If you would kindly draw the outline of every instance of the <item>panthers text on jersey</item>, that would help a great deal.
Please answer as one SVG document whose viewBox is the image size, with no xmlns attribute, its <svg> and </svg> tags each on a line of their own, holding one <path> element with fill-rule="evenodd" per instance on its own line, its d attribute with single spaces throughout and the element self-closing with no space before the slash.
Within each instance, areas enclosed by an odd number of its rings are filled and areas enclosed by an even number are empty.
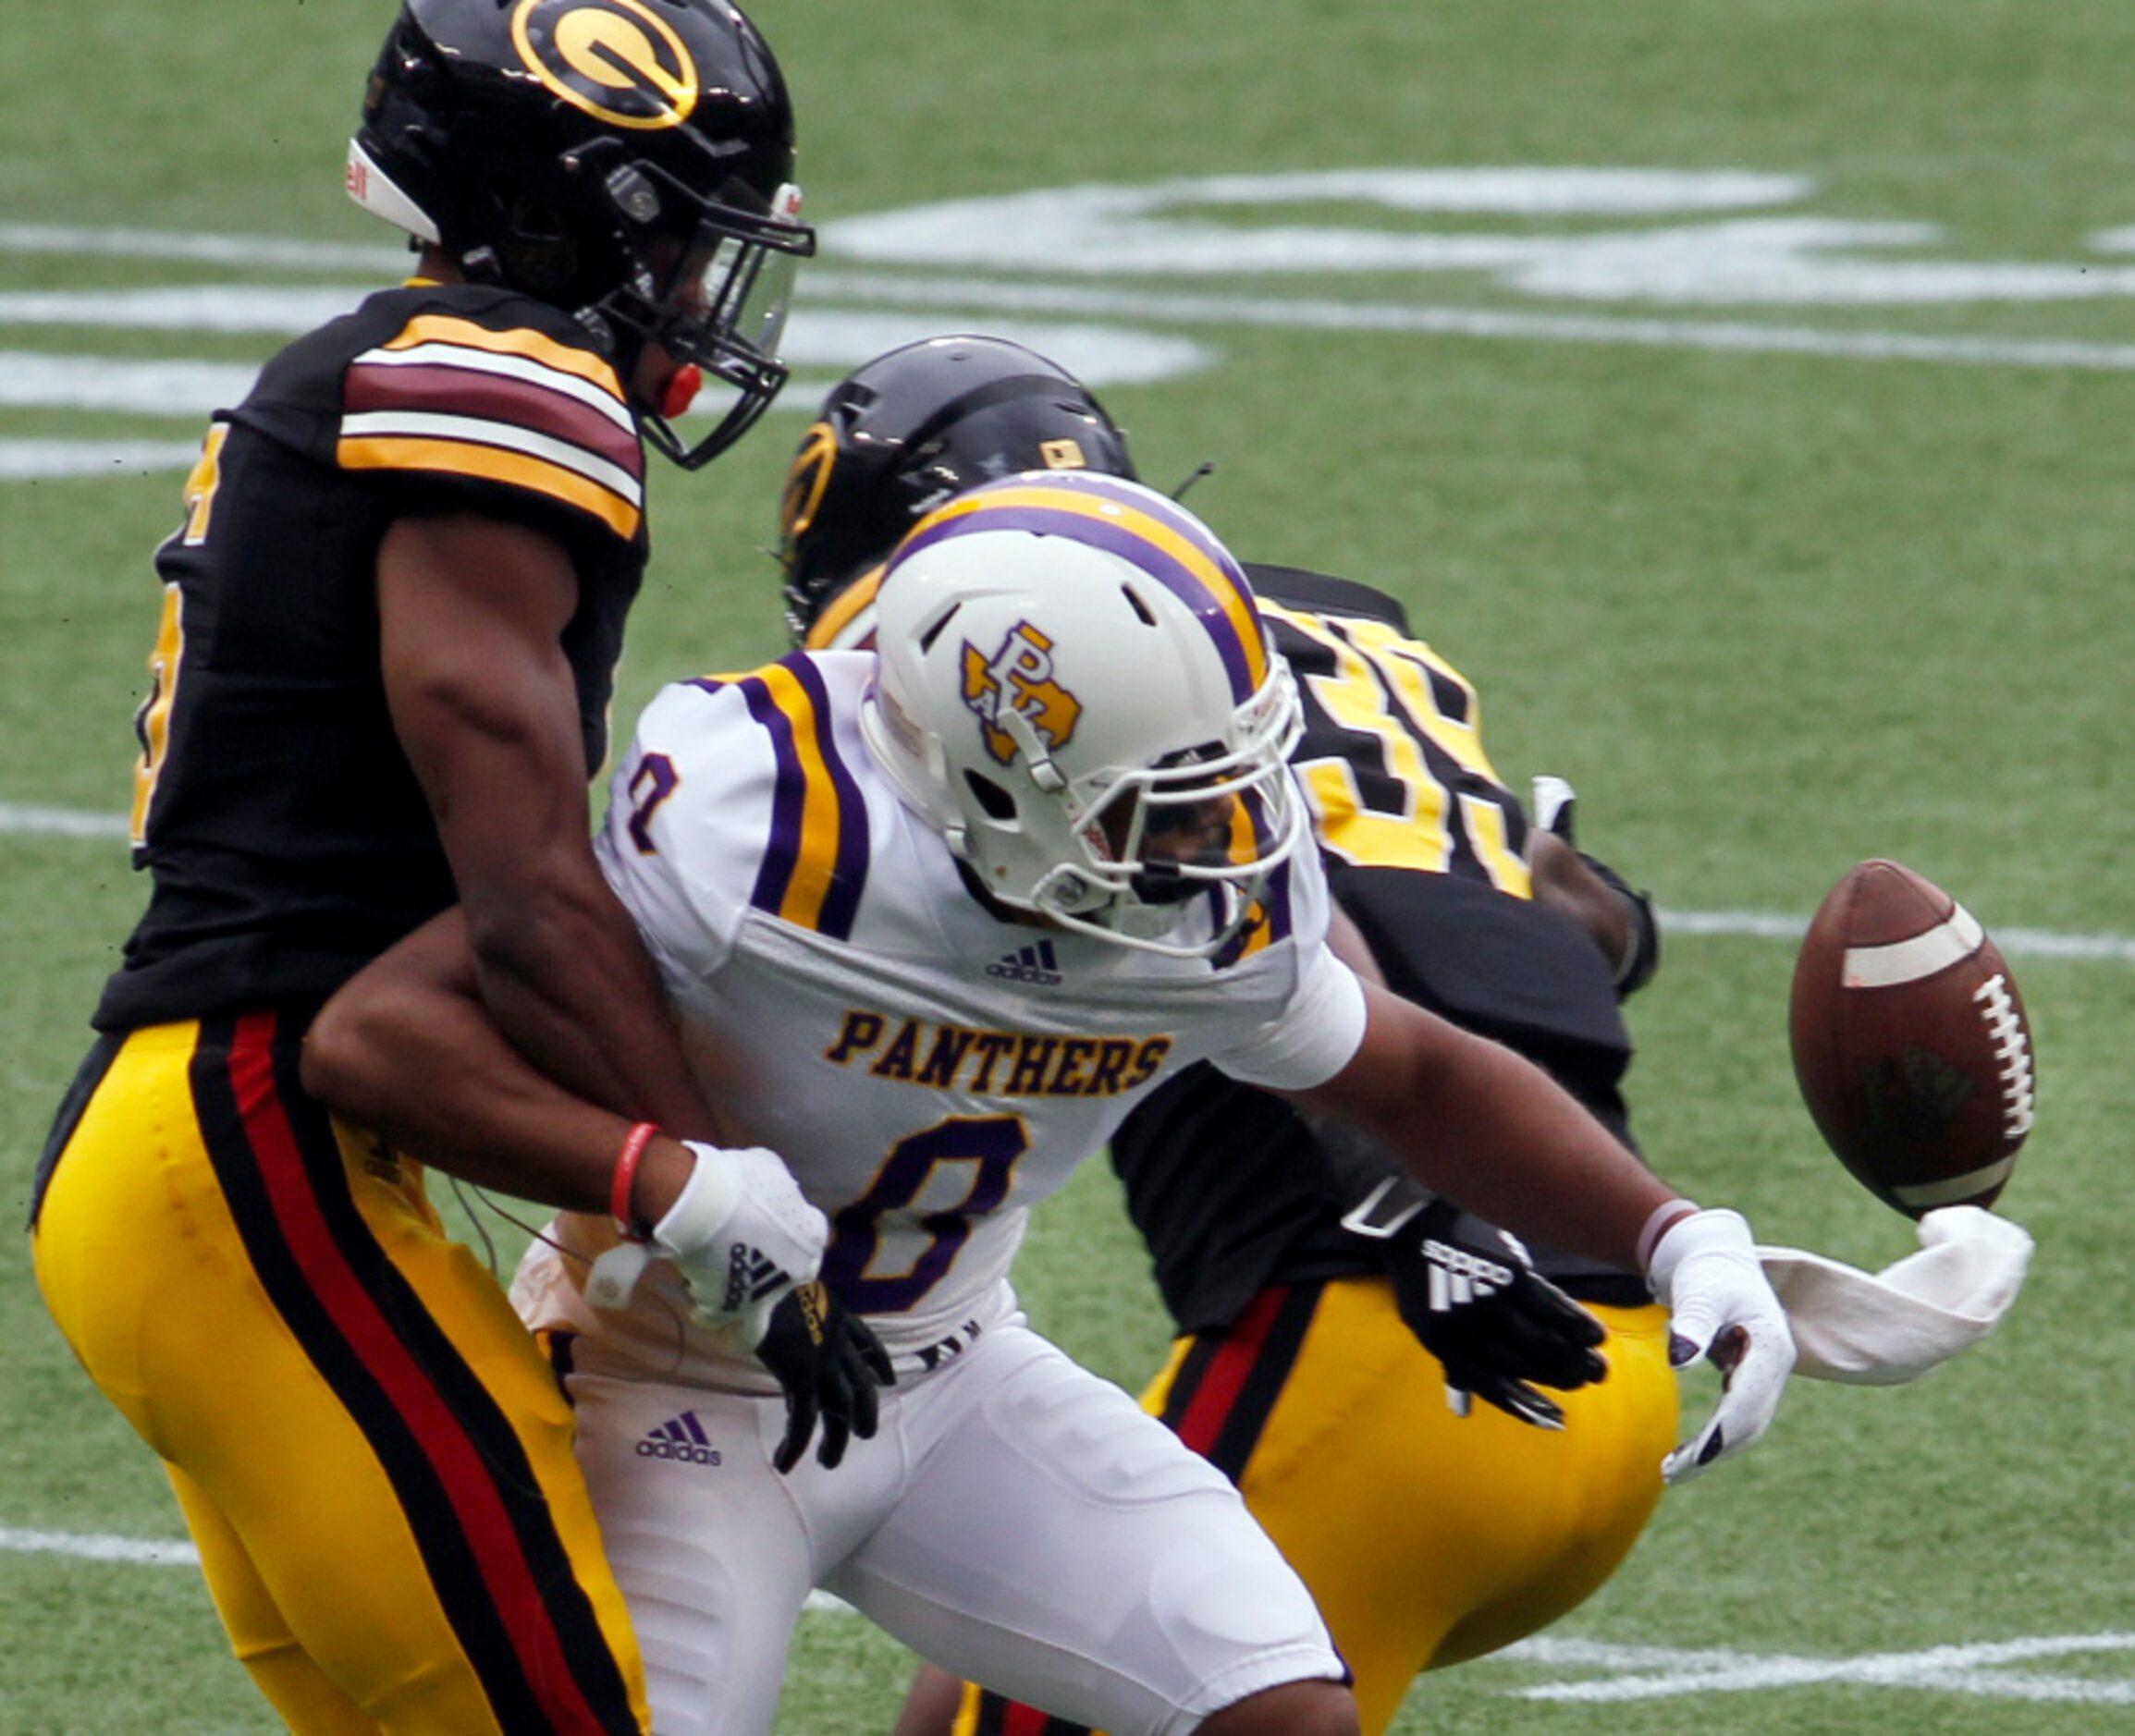
<svg viewBox="0 0 2135 1736">
<path fill-rule="evenodd" d="M 1013 1309 L 1006 1275 L 1031 1205 L 1058 1188 L 1158 1082 L 1201 1059 L 1258 1084 L 1304 1088 L 1331 1077 L 1362 1040 L 1363 997 L 1354 976 L 1327 949 L 1325 882 L 1309 855 L 1277 872 L 1261 919 L 1236 947 L 1208 960 L 1162 957 L 1015 918 L 974 895 L 939 833 L 903 804 L 860 740 L 857 713 L 874 660 L 862 653 L 800 654 L 751 675 L 670 686 L 650 706 L 613 781 L 601 859 L 657 960 L 725 1140 L 777 1151 L 832 1226 L 823 1275 L 848 1305 L 866 1314 L 903 1369 L 926 1365 L 929 1351 Z M 616 1232 L 606 1220 L 567 1216 L 523 1264 L 513 1295 L 532 1322 L 587 1333 L 594 1354 L 667 1379 L 767 1390 L 760 1367 L 727 1357 L 692 1319 L 678 1273 L 656 1261 L 628 1310 L 595 1315 L 575 1286 Z M 1186 923 L 1209 922 L 1206 907 L 1188 906 Z"/>
<path fill-rule="evenodd" d="M 184 521 L 157 554 L 165 596 L 149 690 L 135 721 L 141 746 L 132 816 L 135 862 L 153 874 L 153 898 L 94 1017 L 104 1031 L 264 1007 L 315 1005 L 364 962 L 452 900 L 452 880 L 423 792 L 392 728 L 380 667 L 375 561 L 385 530 L 399 518 L 462 510 L 545 529 L 566 542 L 579 570 L 582 603 L 563 640 L 576 684 L 590 779 L 605 757 L 606 715 L 624 620 L 644 569 L 644 459 L 637 422 L 613 369 L 567 315 L 500 288 L 420 282 L 378 293 L 278 354 L 240 406 L 217 415 L 186 489 Z"/>
</svg>

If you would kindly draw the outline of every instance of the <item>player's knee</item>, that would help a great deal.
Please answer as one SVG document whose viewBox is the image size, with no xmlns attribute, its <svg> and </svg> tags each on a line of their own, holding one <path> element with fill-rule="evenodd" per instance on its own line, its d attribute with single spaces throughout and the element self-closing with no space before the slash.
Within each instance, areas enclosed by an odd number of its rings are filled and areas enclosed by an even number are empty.
<svg viewBox="0 0 2135 1736">
<path fill-rule="evenodd" d="M 1199 1726 L 1201 1736 L 1359 1736 L 1360 1727 L 1356 1701 L 1346 1686 L 1328 1680 L 1291 1682 L 1253 1694 L 1211 1716 Z"/>
</svg>

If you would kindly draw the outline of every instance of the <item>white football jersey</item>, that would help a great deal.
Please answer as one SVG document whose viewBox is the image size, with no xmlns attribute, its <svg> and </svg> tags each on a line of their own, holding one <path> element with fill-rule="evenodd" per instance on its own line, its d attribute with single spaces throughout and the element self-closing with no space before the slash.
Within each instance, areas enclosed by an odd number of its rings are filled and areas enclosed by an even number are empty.
<svg viewBox="0 0 2135 1736">
<path fill-rule="evenodd" d="M 1014 1304 L 1006 1276 L 1031 1206 L 1060 1187 L 1159 1080 L 1200 1058 L 1251 1082 L 1298 1089 L 1325 1082 L 1353 1056 L 1364 1030 L 1362 989 L 1327 947 L 1328 895 L 1315 854 L 1302 851 L 1271 880 L 1263 921 L 1211 960 L 1170 958 L 1000 915 L 975 897 L 939 835 L 902 802 L 861 740 L 857 715 L 875 661 L 869 654 L 798 654 L 752 674 L 670 685 L 650 704 L 613 779 L 599 857 L 657 961 L 725 1143 L 776 1150 L 832 1227 L 822 1275 L 876 1329 L 903 1372 L 932 1365 Z M 608 1220 L 567 1214 L 522 1266 L 513 1297 L 532 1323 L 583 1332 L 602 1365 L 712 1386 L 767 1388 L 761 1367 L 726 1355 L 693 1318 L 675 1269 L 656 1261 L 626 1310 L 595 1313 L 578 1291 L 587 1261 L 615 1241 Z"/>
</svg>

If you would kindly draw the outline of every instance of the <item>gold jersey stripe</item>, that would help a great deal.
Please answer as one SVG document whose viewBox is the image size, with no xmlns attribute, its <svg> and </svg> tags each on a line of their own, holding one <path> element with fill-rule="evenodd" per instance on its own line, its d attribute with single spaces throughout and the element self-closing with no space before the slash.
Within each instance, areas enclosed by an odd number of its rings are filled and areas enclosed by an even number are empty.
<svg viewBox="0 0 2135 1736">
<path fill-rule="evenodd" d="M 831 889 L 842 836 L 843 815 L 840 794 L 823 751 L 821 721 L 811 695 L 790 667 L 775 664 L 755 672 L 768 696 L 791 726 L 794 759 L 804 787 L 796 858 L 777 913 L 780 919 L 808 929 L 819 929 Z"/>
<path fill-rule="evenodd" d="M 519 327 L 501 333 L 455 316 L 437 314 L 417 315 L 398 336 L 379 347 L 390 350 L 409 348 L 431 342 L 458 345 L 500 355 L 523 357 L 592 383 L 619 402 L 625 400 L 621 385 L 611 363 L 591 352 Z"/>
<path fill-rule="evenodd" d="M 338 464 L 349 470 L 393 470 L 440 472 L 511 484 L 545 495 L 593 515 L 627 541 L 635 537 L 643 514 L 634 504 L 570 468 L 520 453 L 455 441 L 410 438 L 341 440 L 337 454 Z"/>
</svg>

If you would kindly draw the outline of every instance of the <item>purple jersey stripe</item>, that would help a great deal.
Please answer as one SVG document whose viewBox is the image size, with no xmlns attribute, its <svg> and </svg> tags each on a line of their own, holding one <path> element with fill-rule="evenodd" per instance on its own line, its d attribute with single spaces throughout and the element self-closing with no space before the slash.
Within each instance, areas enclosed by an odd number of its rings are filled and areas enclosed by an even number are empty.
<svg viewBox="0 0 2135 1736">
<path fill-rule="evenodd" d="M 796 654 L 783 660 L 809 698 L 816 750 L 828 773 L 837 813 L 836 846 L 829 885 L 824 896 L 816 926 L 821 933 L 841 940 L 850 937 L 865 882 L 871 849 L 865 805 L 859 785 L 838 751 L 831 728 L 831 706 L 818 668 L 807 654 Z"/>
<path fill-rule="evenodd" d="M 775 914 L 780 911 L 799 861 L 807 785 L 796 748 L 792 723 L 778 704 L 762 677 L 751 676 L 737 683 L 754 719 L 766 729 L 772 741 L 777 765 L 770 832 L 750 900 L 754 907 Z"/>
</svg>

